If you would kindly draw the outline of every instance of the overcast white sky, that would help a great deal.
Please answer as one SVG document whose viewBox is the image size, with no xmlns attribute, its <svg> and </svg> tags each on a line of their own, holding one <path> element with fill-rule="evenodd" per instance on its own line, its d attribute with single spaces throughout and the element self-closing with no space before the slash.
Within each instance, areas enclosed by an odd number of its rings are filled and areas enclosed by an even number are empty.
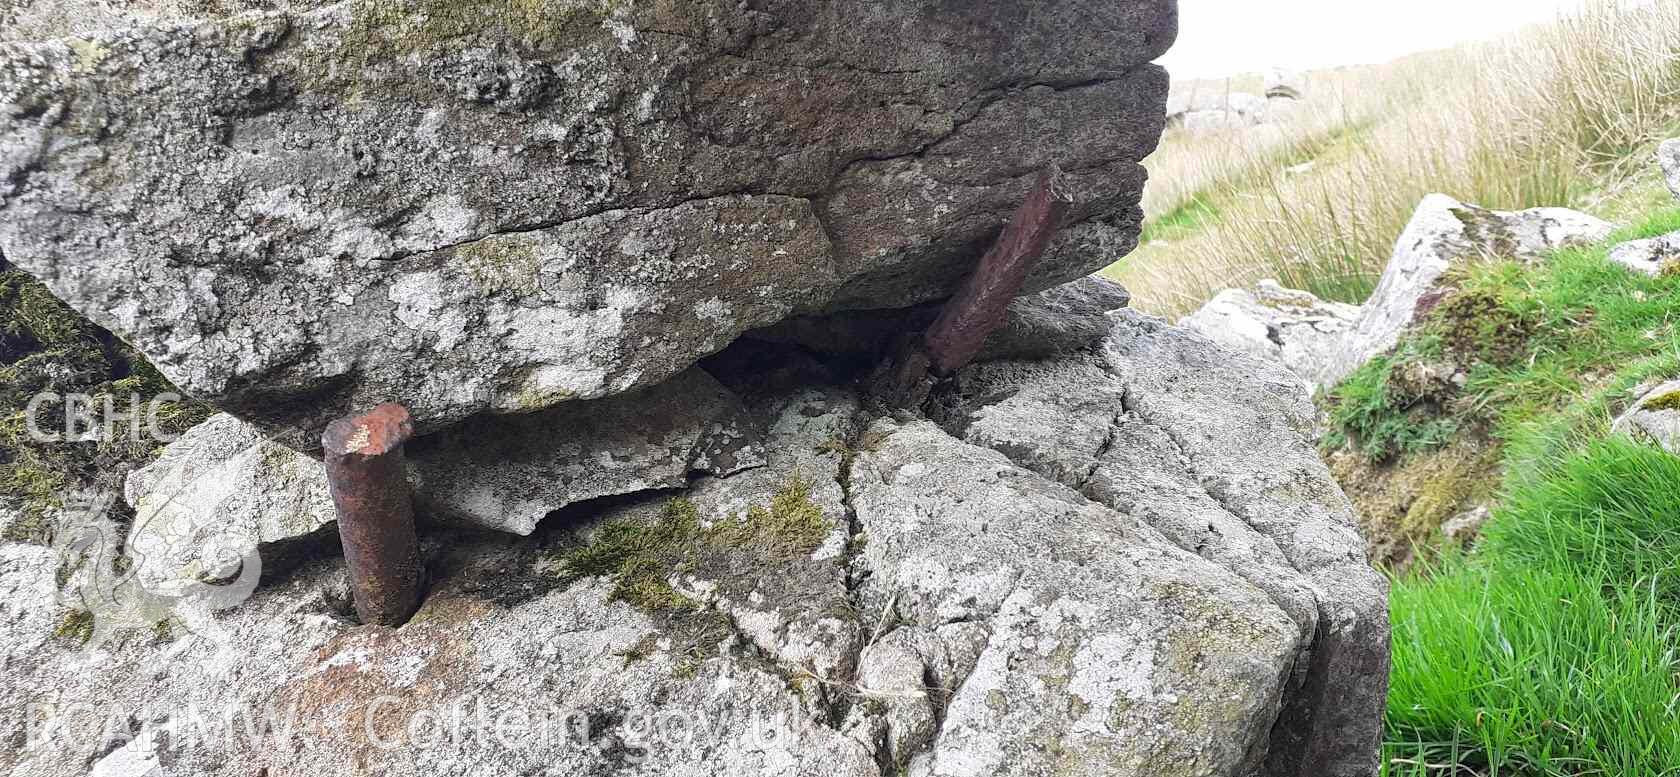
<svg viewBox="0 0 1680 777">
<path fill-rule="evenodd" d="M 1262 71 L 1274 65 L 1303 70 L 1338 65 L 1385 62 L 1413 52 L 1446 47 L 1460 42 L 1492 38 L 1531 23 L 1554 19 L 1563 11 L 1581 7 L 1584 0 L 1180 0 L 1180 33 L 1175 47 L 1161 60 L 1176 78 L 1207 78 Z"/>
</svg>

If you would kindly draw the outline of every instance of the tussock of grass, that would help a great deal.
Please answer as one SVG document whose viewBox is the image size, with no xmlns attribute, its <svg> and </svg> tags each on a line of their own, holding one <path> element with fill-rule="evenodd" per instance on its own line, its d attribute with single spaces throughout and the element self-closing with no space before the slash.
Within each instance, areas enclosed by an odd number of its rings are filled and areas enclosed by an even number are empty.
<svg viewBox="0 0 1680 777">
<path fill-rule="evenodd" d="M 1388 759 L 1394 774 L 1607 775 L 1669 775 L 1680 761 L 1680 728 L 1672 720 L 1677 665 L 1673 624 L 1649 578 L 1608 578 L 1574 570 L 1451 560 L 1424 585 L 1396 584 L 1392 597 L 1394 662 L 1387 719 Z M 1405 768 L 1419 763 L 1436 765 L 1427 770 Z"/>
<path fill-rule="evenodd" d="M 1671 716 L 1680 692 L 1680 598 L 1680 571 L 1674 564 L 1680 541 L 1680 460 L 1658 448 L 1607 438 L 1554 463 L 1548 474 L 1509 492 L 1475 555 L 1449 557 L 1432 573 L 1397 580 L 1393 590 L 1394 658 L 1387 723 L 1389 757 L 1512 775 L 1669 775 L 1680 761 L 1680 729 Z"/>
<path fill-rule="evenodd" d="M 1550 469 L 1546 476 L 1510 490 L 1503 500 L 1503 517 L 1491 523 L 1481 544 L 1486 553 L 1527 567 L 1590 572 L 1624 586 L 1632 581 L 1648 581 L 1670 608 L 1680 607 L 1680 486 L 1680 459 L 1662 449 L 1616 437 L 1597 441 Z"/>
<path fill-rule="evenodd" d="M 1466 386 L 1444 406 L 1464 422 L 1483 424 L 1504 443 L 1505 478 L 1498 506 L 1474 552 L 1447 556 L 1436 568 L 1396 578 L 1391 601 L 1395 630 L 1386 748 L 1391 774 L 1669 775 L 1680 765 L 1680 726 L 1673 723 L 1680 685 L 1680 458 L 1651 445 L 1608 435 L 1611 420 L 1638 397 L 1637 386 L 1680 376 L 1680 336 L 1670 319 L 1680 303 L 1680 279 L 1644 277 L 1607 263 L 1606 248 L 1619 241 L 1680 230 L 1680 212 L 1665 211 L 1600 246 L 1558 252 L 1532 267 L 1498 259 L 1479 263 L 1454 276 L 1455 294 L 1478 300 L 1476 309 L 1496 320 L 1525 322 L 1521 328 L 1459 326 L 1464 344 L 1441 346 L 1444 328 L 1428 323 L 1387 360 L 1457 358 L 1470 374 Z M 1398 417 L 1393 407 L 1366 400 L 1372 378 L 1352 390 L 1338 389 L 1343 415 L 1367 426 Z"/>
<path fill-rule="evenodd" d="M 1403 365 L 1393 357 L 1378 357 L 1364 365 L 1333 390 L 1330 401 L 1331 430 L 1323 441 L 1327 448 L 1355 447 L 1370 461 L 1381 462 L 1401 456 L 1436 449 L 1450 442 L 1459 431 L 1459 420 L 1445 414 L 1430 397 L 1399 387 L 1404 385 L 1395 374 Z"/>
</svg>

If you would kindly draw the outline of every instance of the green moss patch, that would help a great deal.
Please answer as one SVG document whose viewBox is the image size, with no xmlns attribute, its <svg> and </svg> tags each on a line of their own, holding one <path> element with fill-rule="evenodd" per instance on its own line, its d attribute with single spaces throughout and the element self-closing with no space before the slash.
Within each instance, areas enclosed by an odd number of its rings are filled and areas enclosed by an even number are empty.
<svg viewBox="0 0 1680 777">
<path fill-rule="evenodd" d="M 666 502 L 655 517 L 632 517 L 612 520 L 598 527 L 587 544 L 560 555 L 556 566 L 561 584 L 568 585 L 587 578 L 604 578 L 612 583 L 611 599 L 626 602 L 657 617 L 678 658 L 675 672 L 680 676 L 693 674 L 710 649 L 735 631 L 726 617 L 676 590 L 669 581 L 678 575 L 702 571 L 717 581 L 799 578 L 796 567 L 819 546 L 831 530 L 820 508 L 810 500 L 810 484 L 796 475 L 783 483 L 767 505 L 755 506 L 740 515 L 723 517 L 707 525 L 693 501 L 678 497 Z M 641 660 L 650 654 L 649 644 L 626 647 L 626 660 Z"/>
<path fill-rule="evenodd" d="M 162 444 L 145 433 L 134 435 L 131 424 L 117 423 L 109 436 L 101 434 L 86 440 L 45 440 L 30 431 L 30 403 L 41 394 L 88 396 L 94 416 L 103 416 L 107 402 L 115 413 L 146 412 L 155 398 L 179 391 L 131 348 L 58 301 L 40 282 L 0 260 L 0 493 L 22 499 L 23 518 L 7 528 L 6 540 L 46 543 L 52 540 L 51 515 L 71 489 L 94 486 L 117 490 L 127 472 L 151 459 Z M 201 403 L 157 403 L 157 430 L 165 436 L 178 435 L 208 417 L 212 410 Z M 36 429 L 47 435 L 64 438 L 66 409 L 61 398 L 37 403 L 33 415 Z"/>
<path fill-rule="evenodd" d="M 696 603 L 672 589 L 667 580 L 674 574 L 695 569 L 709 555 L 720 553 L 743 555 L 765 562 L 794 560 L 810 554 L 820 545 L 830 530 L 829 521 L 810 499 L 810 484 L 797 475 L 785 482 L 767 506 L 753 506 L 743 515 L 724 518 L 704 528 L 695 503 L 685 498 L 674 498 L 665 504 L 656 522 L 621 519 L 600 526 L 590 543 L 562 558 L 559 574 L 564 585 L 594 576 L 608 578 L 614 583 L 613 598 L 653 612 L 694 609 Z"/>
<path fill-rule="evenodd" d="M 1643 410 L 1657 412 L 1680 409 L 1680 391 L 1673 391 L 1646 400 L 1639 406 Z"/>
<path fill-rule="evenodd" d="M 752 506 L 744 516 L 719 522 L 707 534 L 708 541 L 727 547 L 749 550 L 763 556 L 784 559 L 803 557 L 814 551 L 829 533 L 830 526 L 822 511 L 810 498 L 810 484 L 800 476 L 794 476 L 787 481 L 773 497 L 769 506 Z"/>
<path fill-rule="evenodd" d="M 611 521 L 599 528 L 590 543 L 571 553 L 562 560 L 560 575 L 563 584 L 570 584 L 589 577 L 606 577 L 614 583 L 612 597 L 650 611 L 693 609 L 694 603 L 671 588 L 667 581 L 670 572 L 693 553 L 701 535 L 697 512 L 692 502 L 678 497 L 666 504 L 658 521 L 648 524 L 628 519 Z"/>
<path fill-rule="evenodd" d="M 91 641 L 94 631 L 94 614 L 85 610 L 72 610 L 64 616 L 54 629 L 53 636 L 57 639 L 75 645 L 85 645 Z"/>
<path fill-rule="evenodd" d="M 1502 365 L 1513 363 L 1527 355 L 1529 342 L 1535 335 L 1537 323 L 1529 312 L 1516 309 L 1492 290 L 1472 288 L 1449 293 L 1431 312 L 1425 327 L 1439 337 L 1444 348 L 1461 360 Z"/>
<path fill-rule="evenodd" d="M 1353 452 L 1336 452 L 1329 457 L 1331 470 L 1357 508 L 1371 561 L 1387 569 L 1402 572 L 1420 560 L 1429 561 L 1445 543 L 1441 533 L 1443 524 L 1461 513 L 1492 500 L 1498 488 L 1501 450 L 1495 443 L 1478 434 L 1462 434 L 1443 448 L 1410 456 L 1391 464 L 1376 464 Z"/>
</svg>

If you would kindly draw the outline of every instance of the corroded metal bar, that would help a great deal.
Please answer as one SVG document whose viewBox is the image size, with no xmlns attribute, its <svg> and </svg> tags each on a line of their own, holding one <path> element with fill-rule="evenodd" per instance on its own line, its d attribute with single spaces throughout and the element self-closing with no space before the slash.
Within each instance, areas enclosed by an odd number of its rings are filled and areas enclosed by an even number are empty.
<svg viewBox="0 0 1680 777">
<path fill-rule="evenodd" d="M 1018 209 L 993 247 L 984 256 L 956 294 L 943 306 L 939 317 L 922 337 L 903 339 L 871 378 L 877 398 L 894 407 L 911 408 L 923 405 L 938 378 L 948 377 L 970 363 L 980 353 L 988 337 L 1004 323 L 1009 305 L 1019 296 L 1027 278 L 1046 250 L 1071 202 L 1060 170 L 1053 164 L 1039 176 L 1025 203 Z"/>
<path fill-rule="evenodd" d="M 925 335 L 925 346 L 933 371 L 942 376 L 949 376 L 968 364 L 981 350 L 986 340 L 1005 320 L 1007 308 L 1020 294 L 1027 277 L 1041 258 L 1070 204 L 1060 170 L 1053 165 L 1040 175 L 1025 203 L 1017 211 L 1003 233 L 956 294 L 945 305 L 939 318 Z"/>
<path fill-rule="evenodd" d="M 408 412 L 402 405 L 392 403 L 379 406 L 365 415 L 342 418 L 329 425 L 322 438 L 330 490 L 337 510 L 338 526 L 349 571 L 356 610 L 363 623 L 398 627 L 407 621 L 419 607 L 421 569 L 410 489 L 406 480 L 403 447 L 414 431 Z"/>
</svg>

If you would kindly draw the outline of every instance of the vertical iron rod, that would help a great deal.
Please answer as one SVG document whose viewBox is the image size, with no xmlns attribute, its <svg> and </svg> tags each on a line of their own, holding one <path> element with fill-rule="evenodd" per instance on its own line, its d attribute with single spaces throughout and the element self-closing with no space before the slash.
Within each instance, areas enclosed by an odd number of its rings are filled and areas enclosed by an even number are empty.
<svg viewBox="0 0 1680 777">
<path fill-rule="evenodd" d="M 413 616 L 420 603 L 421 570 L 411 494 L 406 478 L 403 447 L 414 431 L 409 413 L 402 405 L 388 402 L 363 415 L 338 419 L 328 426 L 322 438 L 326 471 L 338 518 L 338 526 L 349 571 L 357 614 L 364 624 L 400 626 Z"/>
</svg>

